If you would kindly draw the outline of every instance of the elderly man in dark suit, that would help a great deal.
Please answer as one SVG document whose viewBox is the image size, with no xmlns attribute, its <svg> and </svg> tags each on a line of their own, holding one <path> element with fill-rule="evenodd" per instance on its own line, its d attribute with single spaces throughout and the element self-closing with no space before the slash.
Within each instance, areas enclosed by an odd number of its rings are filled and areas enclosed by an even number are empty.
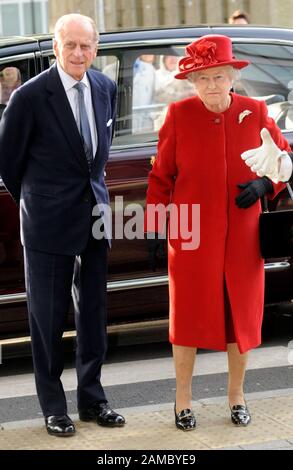
<svg viewBox="0 0 293 470">
<path fill-rule="evenodd" d="M 103 236 L 94 238 L 92 232 L 92 209 L 97 204 L 104 207 L 110 202 L 104 179 L 104 169 L 107 161 L 114 128 L 116 101 L 116 84 L 101 73 L 90 68 L 97 51 L 98 35 L 95 24 L 90 18 L 77 14 L 71 14 L 60 17 L 55 26 L 54 51 L 57 61 L 52 67 L 26 83 L 15 91 L 3 115 L 0 127 L 0 172 L 5 185 L 20 208 L 21 237 L 24 248 L 25 269 L 29 317 L 37 391 L 48 433 L 57 436 L 69 436 L 75 434 L 75 427 L 68 415 L 65 395 L 60 378 L 63 368 L 63 359 L 61 341 L 72 292 L 76 316 L 77 340 L 76 363 L 78 381 L 77 400 L 80 420 L 95 420 L 102 426 L 124 426 L 125 419 L 110 408 L 100 381 L 101 369 L 106 349 L 106 287 L 107 253 L 109 245 L 109 232 L 106 219 L 100 221 L 104 228 Z"/>
</svg>

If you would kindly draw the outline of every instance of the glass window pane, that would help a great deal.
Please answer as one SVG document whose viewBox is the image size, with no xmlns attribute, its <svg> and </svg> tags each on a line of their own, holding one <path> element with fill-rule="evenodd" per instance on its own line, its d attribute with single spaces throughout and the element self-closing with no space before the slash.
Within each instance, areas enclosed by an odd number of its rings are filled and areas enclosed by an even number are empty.
<svg viewBox="0 0 293 470">
<path fill-rule="evenodd" d="M 2 63 L 0 66 L 0 120 L 4 110 L 7 105 L 10 98 L 14 90 L 15 90 L 22 84 L 31 77 L 31 61 L 26 59 L 21 60 L 16 60 L 12 62 Z"/>
<path fill-rule="evenodd" d="M 20 71 L 17 67 L 13 66 L 5 66 L 0 73 L 0 103 L 7 105 L 10 97 L 13 91 L 18 88 L 21 84 L 21 75 Z"/>
<path fill-rule="evenodd" d="M 48 1 L 45 2 L 44 15 L 44 23 L 45 27 L 43 32 L 45 32 L 43 33 L 49 32 L 48 15 L 49 17 L 48 10 Z"/>
<path fill-rule="evenodd" d="M 173 102 L 195 95 L 195 90 L 192 84 L 186 80 L 178 80 L 173 77 L 178 71 L 178 63 L 180 56 L 167 51 L 163 54 L 142 55 L 135 61 L 134 65 L 133 88 L 133 119 L 132 132 L 133 134 L 159 130 L 164 120 L 168 105 Z"/>
<path fill-rule="evenodd" d="M 119 62 L 116 56 L 104 56 L 100 54 L 95 59 L 93 63 L 92 68 L 96 69 L 102 72 L 106 75 L 113 80 L 117 82 L 118 80 Z"/>
<path fill-rule="evenodd" d="M 24 22 L 25 34 L 43 33 L 44 32 L 42 26 L 42 15 L 41 2 L 29 2 L 23 4 L 24 14 Z"/>
<path fill-rule="evenodd" d="M 24 33 L 27 34 L 32 34 L 34 33 L 33 29 L 32 12 L 31 4 L 27 3 L 25 3 L 24 5 L 23 3 L 24 19 Z"/>
<path fill-rule="evenodd" d="M 184 54 L 184 47 L 175 46 L 170 47 L 147 49 L 139 49 L 135 51 L 128 51 L 124 56 L 121 82 L 119 88 L 119 97 L 120 105 L 118 109 L 117 125 L 113 145 L 132 145 L 156 142 L 158 138 L 158 132 L 164 121 L 169 103 L 195 95 L 194 86 L 187 80 L 176 80 L 174 76 L 178 70 L 178 61 Z"/>
<path fill-rule="evenodd" d="M 34 16 L 33 16 L 35 24 L 35 32 L 38 33 L 42 33 L 44 32 L 42 26 L 42 13 L 41 2 L 35 2 L 33 3 L 34 7 Z"/>
<path fill-rule="evenodd" d="M 293 98 L 292 94 L 293 84 L 292 80 L 293 74 L 293 47 L 276 44 L 269 45 L 265 44 L 238 44 L 233 46 L 235 55 L 238 59 L 247 59 L 251 61 L 251 65 L 241 70 L 241 80 L 237 82 L 235 89 L 236 92 L 256 98 L 265 100 L 268 108 L 268 113 L 276 122 L 281 129 L 293 129 Z"/>
<path fill-rule="evenodd" d="M 8 4 L 2 5 L 2 20 L 3 34 L 4 36 L 15 35 L 19 35 L 20 33 L 19 7 L 17 3 L 11 3 L 13 4 Z"/>
</svg>

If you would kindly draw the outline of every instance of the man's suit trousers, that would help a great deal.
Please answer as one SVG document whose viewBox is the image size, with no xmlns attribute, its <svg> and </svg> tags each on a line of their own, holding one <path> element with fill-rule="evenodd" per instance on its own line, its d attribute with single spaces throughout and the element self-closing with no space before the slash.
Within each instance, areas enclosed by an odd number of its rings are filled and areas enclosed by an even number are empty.
<svg viewBox="0 0 293 470">
<path fill-rule="evenodd" d="M 24 249 L 26 283 L 28 302 L 28 308 L 32 342 L 32 348 L 37 391 L 40 403 L 44 416 L 66 414 L 67 410 L 65 395 L 60 378 L 64 365 L 62 342 L 62 335 L 65 328 L 65 323 L 72 296 L 74 302 L 77 337 L 76 363 L 78 383 L 77 400 L 78 408 L 84 408 L 96 401 L 107 401 L 100 381 L 101 367 L 104 360 L 107 346 L 106 323 L 106 291 L 107 257 L 108 244 L 106 239 L 95 240 L 91 237 L 82 253 L 78 256 L 69 256 L 39 252 L 28 248 Z"/>
</svg>

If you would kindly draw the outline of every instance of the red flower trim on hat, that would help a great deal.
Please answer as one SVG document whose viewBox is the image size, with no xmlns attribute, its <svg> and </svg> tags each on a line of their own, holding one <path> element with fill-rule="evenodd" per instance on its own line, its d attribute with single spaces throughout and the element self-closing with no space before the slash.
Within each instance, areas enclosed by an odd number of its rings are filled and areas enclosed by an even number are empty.
<svg viewBox="0 0 293 470">
<path fill-rule="evenodd" d="M 179 63 L 179 68 L 180 72 L 187 71 L 195 67 L 199 67 L 208 65 L 219 62 L 218 61 L 215 56 L 216 52 L 217 46 L 214 42 L 204 40 L 194 44 L 192 44 L 186 47 L 187 57 L 182 58 Z"/>
</svg>

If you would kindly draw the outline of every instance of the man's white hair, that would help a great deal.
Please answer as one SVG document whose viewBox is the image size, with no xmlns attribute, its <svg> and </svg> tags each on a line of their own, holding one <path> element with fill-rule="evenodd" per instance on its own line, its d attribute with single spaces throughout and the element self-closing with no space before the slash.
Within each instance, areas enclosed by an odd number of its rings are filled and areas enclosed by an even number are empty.
<svg viewBox="0 0 293 470">
<path fill-rule="evenodd" d="M 64 30 L 65 26 L 70 22 L 74 22 L 82 24 L 90 24 L 93 30 L 94 41 L 97 42 L 99 41 L 99 33 L 96 25 L 92 18 L 91 18 L 87 16 L 75 13 L 70 13 L 72 14 L 67 14 L 60 17 L 57 21 L 55 25 L 54 32 L 54 39 L 58 42 L 60 38 L 60 36 Z"/>
</svg>

